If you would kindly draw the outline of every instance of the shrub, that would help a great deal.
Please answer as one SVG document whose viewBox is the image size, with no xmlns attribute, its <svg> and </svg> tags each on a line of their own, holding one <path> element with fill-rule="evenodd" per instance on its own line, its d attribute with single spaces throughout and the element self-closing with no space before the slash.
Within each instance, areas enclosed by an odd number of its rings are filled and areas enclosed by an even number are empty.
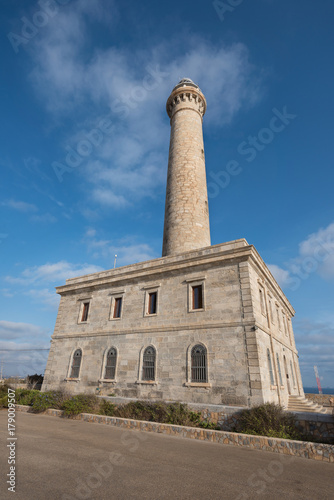
<svg viewBox="0 0 334 500">
<path fill-rule="evenodd" d="M 8 408 L 8 394 L 1 394 L 0 397 L 0 408 Z"/>
<path fill-rule="evenodd" d="M 69 398 L 63 391 L 48 391 L 46 392 L 40 393 L 35 396 L 32 402 L 32 407 L 33 411 L 37 413 L 44 411 L 49 408 L 60 409 L 65 401 Z"/>
<path fill-rule="evenodd" d="M 64 415 L 69 416 L 73 416 L 77 415 L 81 413 L 91 413 L 98 412 L 99 404 L 99 399 L 95 395 L 80 394 L 73 396 L 69 399 L 67 399 L 62 403 L 61 408 L 64 412 Z"/>
<path fill-rule="evenodd" d="M 288 439 L 293 439 L 300 440 L 301 436 L 296 427 L 296 421 L 294 415 L 285 411 L 281 406 L 273 403 L 266 403 L 266 404 L 244 410 L 238 415 L 236 424 L 233 430 L 240 433 L 258 435 Z"/>
<path fill-rule="evenodd" d="M 155 403 L 146 401 L 136 401 L 125 404 L 124 405 L 116 406 L 104 400 L 100 407 L 100 414 L 124 418 L 148 421 L 178 425 L 215 429 L 219 428 L 214 424 L 210 423 L 201 419 L 201 414 L 198 412 L 192 412 L 186 404 L 178 403 L 169 403 L 169 404 L 162 402 Z"/>
<path fill-rule="evenodd" d="M 19 389 L 15 390 L 16 396 L 16 404 L 22 405 L 26 405 L 30 406 L 32 405 L 35 398 L 40 394 L 41 394 L 39 390 Z"/>
<path fill-rule="evenodd" d="M 100 409 L 99 414 L 109 416 L 114 416 L 115 410 L 115 405 L 103 399 L 100 405 Z"/>
<path fill-rule="evenodd" d="M 1 384 L 0 387 L 0 408 L 7 408 L 8 406 L 8 392 L 9 386 L 6 384 Z"/>
</svg>

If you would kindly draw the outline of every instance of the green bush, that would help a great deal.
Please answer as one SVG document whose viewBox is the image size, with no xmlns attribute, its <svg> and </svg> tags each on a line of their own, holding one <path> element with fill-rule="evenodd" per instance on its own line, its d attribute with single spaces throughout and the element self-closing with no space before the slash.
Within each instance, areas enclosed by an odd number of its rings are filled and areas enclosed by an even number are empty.
<svg viewBox="0 0 334 500">
<path fill-rule="evenodd" d="M 293 439 L 298 440 L 302 438 L 296 427 L 296 420 L 294 415 L 285 411 L 281 406 L 273 403 L 266 403 L 266 404 L 244 410 L 237 416 L 237 423 L 233 430 L 240 433 L 265 436 L 286 439 Z"/>
<path fill-rule="evenodd" d="M 95 395 L 79 394 L 66 399 L 62 404 L 60 409 L 64 410 L 64 415 L 69 416 L 73 416 L 77 415 L 81 413 L 98 413 L 99 409 L 99 399 Z"/>
<path fill-rule="evenodd" d="M 60 409 L 65 401 L 70 397 L 66 396 L 64 392 L 60 391 L 47 391 L 39 394 L 35 396 L 32 402 L 32 407 L 33 411 L 37 413 L 44 411 L 49 408 Z"/>
<path fill-rule="evenodd" d="M 0 408 L 8 408 L 8 394 L 3 394 L 1 395 L 0 396 Z"/>
<path fill-rule="evenodd" d="M 26 405 L 30 406 L 34 403 L 33 402 L 36 397 L 41 394 L 39 390 L 20 389 L 16 389 L 15 393 L 16 395 L 16 404 L 22 405 Z"/>
<path fill-rule="evenodd" d="M 3 396 L 8 394 L 8 392 L 9 386 L 6 384 L 1 384 L 0 387 L 0 399 Z"/>
<path fill-rule="evenodd" d="M 198 412 L 192 412 L 186 404 L 178 403 L 151 402 L 143 401 L 135 401 L 123 405 L 117 406 L 107 401 L 103 400 L 100 407 L 100 414 L 124 418 L 177 425 L 208 428 L 211 429 L 217 429 L 216 425 L 208 422 L 201 419 L 201 414 Z"/>
<path fill-rule="evenodd" d="M 115 404 L 111 403 L 110 402 L 106 400 L 102 400 L 101 404 L 100 405 L 100 409 L 99 414 L 109 416 L 114 416 L 115 410 Z"/>
<path fill-rule="evenodd" d="M 0 387 L 0 408 L 7 408 L 8 406 L 8 392 L 9 386 L 6 384 L 1 384 Z"/>
</svg>

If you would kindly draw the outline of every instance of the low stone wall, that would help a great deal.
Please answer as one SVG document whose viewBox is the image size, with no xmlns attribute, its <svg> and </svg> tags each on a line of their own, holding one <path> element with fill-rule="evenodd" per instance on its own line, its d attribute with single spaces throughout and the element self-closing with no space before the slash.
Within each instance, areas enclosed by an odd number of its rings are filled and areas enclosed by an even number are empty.
<svg viewBox="0 0 334 500">
<path fill-rule="evenodd" d="M 334 412 L 334 395 L 324 394 L 319 394 L 305 393 L 305 397 L 310 400 L 317 404 L 327 407 L 332 407 Z"/>
<path fill-rule="evenodd" d="M 331 415 L 326 415 L 315 413 L 293 412 L 297 419 L 297 426 L 300 432 L 310 439 L 318 440 L 324 443 L 334 444 L 334 417 Z M 202 418 L 221 427 L 223 431 L 233 432 L 237 422 L 238 414 L 246 408 L 244 407 L 217 405 L 210 405 L 191 403 L 187 403 L 187 406 L 193 411 L 201 412 Z M 117 405 L 124 404 L 137 400 L 133 398 L 115 397 L 100 397 Z"/>
<path fill-rule="evenodd" d="M 297 420 L 297 426 L 302 433 L 306 436 L 312 436 L 312 438 L 320 441 L 325 443 L 334 444 L 334 416 L 330 415 L 315 413 L 311 413 L 294 412 Z"/>
<path fill-rule="evenodd" d="M 221 426 L 223 430 L 230 431 L 234 428 L 237 420 L 237 415 L 247 407 L 218 405 L 212 405 L 196 403 L 186 403 L 188 408 L 195 412 L 201 412 L 201 417 L 211 423 Z M 134 398 L 129 398 L 114 396 L 99 396 L 99 398 L 107 400 L 116 405 L 125 404 L 138 400 Z M 166 401 L 166 403 L 173 403 L 176 401 Z M 155 402 L 154 400 L 149 402 Z"/>
<path fill-rule="evenodd" d="M 168 435 L 213 442 L 218 444 L 238 446 L 288 455 L 326 462 L 334 463 L 334 446 L 332 445 L 289 440 L 241 434 L 223 431 L 219 431 L 190 427 L 127 419 L 82 413 L 77 416 L 77 419 L 89 422 L 111 425 L 130 430 L 137 430 L 167 434 Z M 47 409 L 45 414 L 60 417 L 64 415 L 62 410 Z M 17 411 L 29 411 L 30 407 L 20 405 L 16 405 Z"/>
</svg>

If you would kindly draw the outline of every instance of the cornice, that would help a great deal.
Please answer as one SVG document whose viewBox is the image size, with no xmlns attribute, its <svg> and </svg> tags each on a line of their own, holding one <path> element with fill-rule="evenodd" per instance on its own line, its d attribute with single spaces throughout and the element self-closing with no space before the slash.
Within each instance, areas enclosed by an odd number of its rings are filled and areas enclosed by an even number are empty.
<svg viewBox="0 0 334 500">
<path fill-rule="evenodd" d="M 226 243 L 208 247 L 202 249 L 189 251 L 182 254 L 164 257 L 115 269 L 100 272 L 66 280 L 66 284 L 62 286 L 56 287 L 57 293 L 62 294 L 73 291 L 80 290 L 84 291 L 92 287 L 100 287 L 111 284 L 114 286 L 120 286 L 124 281 L 128 282 L 140 279 L 147 281 L 151 277 L 160 275 L 163 273 L 168 273 L 210 264 L 224 260 L 247 259 L 251 252 L 252 247 L 247 244 L 246 240 L 241 239 Z"/>
</svg>

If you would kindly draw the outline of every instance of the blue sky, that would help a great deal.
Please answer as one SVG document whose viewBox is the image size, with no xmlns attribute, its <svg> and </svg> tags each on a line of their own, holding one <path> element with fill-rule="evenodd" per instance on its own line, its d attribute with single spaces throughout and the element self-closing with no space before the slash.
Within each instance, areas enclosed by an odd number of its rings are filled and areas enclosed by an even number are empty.
<svg viewBox="0 0 334 500">
<path fill-rule="evenodd" d="M 0 348 L 22 350 L 1 352 L 5 375 L 44 372 L 48 351 L 25 351 L 21 349 L 49 348 L 59 299 L 53 288 L 71 277 L 113 267 L 115 253 L 120 266 L 161 256 L 165 190 L 170 124 L 164 107 L 171 90 L 182 77 L 192 78 L 204 92 L 209 106 L 204 121 L 204 130 L 212 245 L 243 237 L 257 248 L 296 310 L 294 326 L 304 385 L 315 385 L 313 365 L 317 363 L 323 386 L 334 387 L 334 225 L 333 202 L 333 61 L 334 35 L 332 25 L 334 6 L 331 0 L 294 2 L 286 0 L 269 0 L 210 2 L 182 2 L 58 0 L 53 1 L 1 0 L 1 92 L 2 96 L 0 165 L 2 174 L 0 206 L 1 293 Z"/>
</svg>

